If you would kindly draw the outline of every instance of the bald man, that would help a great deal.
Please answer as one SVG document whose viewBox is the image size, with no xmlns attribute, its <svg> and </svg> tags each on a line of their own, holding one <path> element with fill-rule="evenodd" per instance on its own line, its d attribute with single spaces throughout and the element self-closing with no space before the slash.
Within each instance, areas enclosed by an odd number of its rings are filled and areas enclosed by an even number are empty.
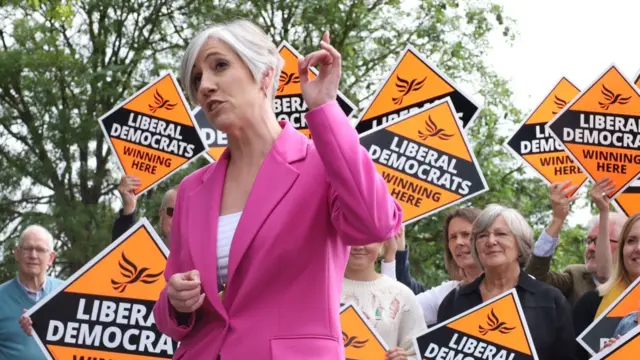
<svg viewBox="0 0 640 360">
<path fill-rule="evenodd" d="M 21 328 L 22 322 L 26 320 L 20 317 L 23 313 L 45 297 L 64 282 L 61 280 L 47 275 L 48 269 L 52 266 L 56 256 L 53 246 L 53 237 L 44 227 L 37 225 L 31 225 L 21 233 L 17 248 L 13 251 L 19 267 L 18 275 L 0 286 L 0 327 L 0 359 L 40 360 L 46 358 L 33 338 L 27 335 Z"/>
<path fill-rule="evenodd" d="M 119 217 L 115 220 L 112 230 L 112 240 L 115 241 L 136 223 L 136 211 L 137 197 L 134 193 L 135 189 L 140 186 L 140 180 L 131 175 L 126 175 L 121 178 L 121 181 L 117 189 L 120 194 L 123 201 L 123 207 L 119 212 Z M 159 211 L 161 236 L 166 245 L 168 246 L 171 232 L 172 220 L 173 212 L 175 204 L 177 191 L 177 186 L 168 190 L 165 194 Z"/>
</svg>

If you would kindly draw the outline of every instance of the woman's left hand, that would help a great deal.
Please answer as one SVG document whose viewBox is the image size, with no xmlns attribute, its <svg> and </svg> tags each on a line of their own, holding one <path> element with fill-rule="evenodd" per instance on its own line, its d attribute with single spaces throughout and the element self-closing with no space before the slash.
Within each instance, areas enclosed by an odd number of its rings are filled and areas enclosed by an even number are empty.
<svg viewBox="0 0 640 360">
<path fill-rule="evenodd" d="M 334 47 L 330 45 L 330 37 L 328 32 L 324 32 L 320 45 L 321 49 L 299 59 L 298 64 L 298 69 L 303 98 L 309 109 L 312 110 L 328 102 L 336 100 L 341 74 L 341 55 Z M 309 72 L 308 68 L 316 65 L 320 65 L 319 75 L 315 79 L 310 81 L 308 76 Z"/>
<path fill-rule="evenodd" d="M 407 360 L 408 358 L 406 352 L 403 348 L 392 348 L 387 352 L 386 356 L 386 360 Z"/>
</svg>

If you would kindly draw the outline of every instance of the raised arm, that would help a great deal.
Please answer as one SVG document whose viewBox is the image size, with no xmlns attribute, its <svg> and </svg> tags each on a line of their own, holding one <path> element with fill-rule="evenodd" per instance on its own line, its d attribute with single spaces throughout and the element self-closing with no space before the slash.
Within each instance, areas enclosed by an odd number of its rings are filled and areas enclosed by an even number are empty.
<svg viewBox="0 0 640 360">
<path fill-rule="evenodd" d="M 330 189 L 330 200 L 333 223 L 340 232 L 341 240 L 350 245 L 360 245 L 384 241 L 399 231 L 403 216 L 401 207 L 389 193 L 387 186 L 364 147 L 360 145 L 357 132 L 351 125 L 336 100 L 341 74 L 341 55 L 329 44 L 329 34 L 325 33 L 319 50 L 307 56 L 299 61 L 300 81 L 304 99 L 310 110 L 305 116 L 317 151 L 324 165 Z M 308 79 L 308 66 L 321 65 L 320 74 L 313 80 Z"/>
<path fill-rule="evenodd" d="M 546 283 L 558 289 L 566 296 L 570 296 L 573 286 L 573 281 L 571 275 L 565 272 L 552 272 L 550 269 L 551 261 L 557 245 L 560 232 L 569 213 L 570 209 L 570 203 L 578 199 L 575 195 L 568 198 L 567 196 L 571 191 L 575 189 L 575 186 L 568 186 L 570 182 L 566 181 L 561 183 L 555 183 L 550 185 L 550 198 L 552 206 L 552 219 L 546 230 L 542 232 L 535 244 L 533 253 L 526 267 L 525 271 L 537 279 Z"/>
<path fill-rule="evenodd" d="M 607 194 L 614 190 L 615 186 L 610 178 L 605 178 L 596 182 L 592 188 L 590 194 L 599 211 L 599 219 L 598 234 L 596 242 L 595 256 L 596 260 L 596 277 L 600 283 L 606 282 L 611 275 L 613 267 L 613 261 L 610 247 L 609 224 L 610 201 Z"/>
</svg>

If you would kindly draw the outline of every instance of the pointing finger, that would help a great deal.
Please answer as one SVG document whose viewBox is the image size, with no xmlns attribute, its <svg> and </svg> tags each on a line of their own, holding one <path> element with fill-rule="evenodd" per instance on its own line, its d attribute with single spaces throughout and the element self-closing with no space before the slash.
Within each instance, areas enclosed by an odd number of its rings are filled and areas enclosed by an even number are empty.
<svg viewBox="0 0 640 360">
<path fill-rule="evenodd" d="M 328 31 L 325 31 L 323 34 L 322 41 L 328 44 L 330 44 L 330 35 Z"/>
<path fill-rule="evenodd" d="M 339 64 L 340 64 L 341 58 L 341 56 L 339 52 L 332 46 L 326 43 L 321 43 L 321 48 L 326 51 L 328 52 L 330 59 L 329 57 L 330 62 L 326 65 Z"/>
</svg>

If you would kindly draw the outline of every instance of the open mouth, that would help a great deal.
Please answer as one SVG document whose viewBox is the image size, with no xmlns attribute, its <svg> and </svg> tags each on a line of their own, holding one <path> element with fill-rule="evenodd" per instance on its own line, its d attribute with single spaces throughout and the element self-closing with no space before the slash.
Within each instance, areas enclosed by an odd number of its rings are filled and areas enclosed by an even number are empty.
<svg viewBox="0 0 640 360">
<path fill-rule="evenodd" d="M 219 109 L 223 102 L 218 100 L 211 100 L 207 102 L 207 106 L 208 110 L 210 113 L 214 112 Z"/>
</svg>

